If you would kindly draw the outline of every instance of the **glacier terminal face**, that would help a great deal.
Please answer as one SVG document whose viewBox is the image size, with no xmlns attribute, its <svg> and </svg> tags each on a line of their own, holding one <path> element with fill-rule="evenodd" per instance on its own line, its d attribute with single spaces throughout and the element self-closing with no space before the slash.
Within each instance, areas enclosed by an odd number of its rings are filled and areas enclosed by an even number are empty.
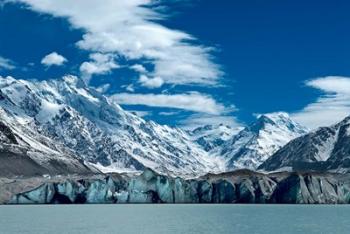
<svg viewBox="0 0 350 234">
<path fill-rule="evenodd" d="M 326 173 L 286 173 L 286 172 L 267 174 L 258 173 L 246 170 L 214 175 L 209 174 L 200 178 L 187 180 L 158 174 L 152 170 L 146 169 L 142 174 L 134 176 L 123 174 L 97 175 L 88 177 L 77 176 L 46 178 L 29 178 L 0 180 L 0 203 L 7 204 L 107 204 L 134 203 L 252 203 L 269 204 L 273 203 L 302 204 L 350 204 L 350 192 L 349 175 Z"/>
</svg>

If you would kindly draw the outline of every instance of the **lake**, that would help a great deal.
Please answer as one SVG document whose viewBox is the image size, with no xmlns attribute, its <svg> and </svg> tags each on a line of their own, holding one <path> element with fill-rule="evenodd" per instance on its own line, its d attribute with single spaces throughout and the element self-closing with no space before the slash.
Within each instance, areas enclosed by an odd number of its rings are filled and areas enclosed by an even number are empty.
<svg viewBox="0 0 350 234">
<path fill-rule="evenodd" d="M 350 227 L 350 206 L 344 205 L 238 205 L 205 205 L 201 204 L 195 205 L 152 205 L 35 205 L 13 206 L 0 206 L 0 233 L 28 233 L 32 234 L 51 233 L 57 234 L 82 233 L 92 233 L 96 234 L 111 233 L 146 233 L 161 234 L 168 233 L 172 234 L 227 233 L 271 234 L 276 233 L 318 233 L 349 233 Z"/>
</svg>

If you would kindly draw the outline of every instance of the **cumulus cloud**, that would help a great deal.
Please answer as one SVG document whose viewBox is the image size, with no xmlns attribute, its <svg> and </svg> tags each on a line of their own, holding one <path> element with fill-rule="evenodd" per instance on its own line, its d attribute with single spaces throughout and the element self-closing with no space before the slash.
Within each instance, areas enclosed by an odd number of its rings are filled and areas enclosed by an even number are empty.
<svg viewBox="0 0 350 234">
<path fill-rule="evenodd" d="M 80 70 L 83 75 L 84 79 L 88 81 L 91 77 L 92 75 L 97 74 L 105 74 L 109 73 L 112 69 L 116 69 L 120 66 L 114 61 L 115 57 L 113 54 L 94 53 L 89 56 L 91 61 L 82 63 L 80 67 Z"/>
<path fill-rule="evenodd" d="M 47 55 L 41 60 L 41 64 L 42 64 L 49 67 L 50 66 L 54 66 L 52 65 L 58 66 L 62 66 L 66 61 L 67 63 L 67 59 L 61 55 L 56 52 L 53 52 Z"/>
<path fill-rule="evenodd" d="M 164 12 L 160 13 L 155 10 L 152 6 L 159 6 L 160 1 L 152 0 L 104 0 L 102 4 L 100 0 L 75 0 L 73 5 L 71 0 L 62 0 L 58 1 L 46 0 L 10 0 L 13 2 L 19 2 L 27 4 L 33 10 L 42 13 L 47 13 L 57 17 L 63 17 L 68 19 L 72 26 L 86 31 L 81 41 L 77 42 L 78 47 L 85 50 L 102 53 L 110 53 L 118 55 L 130 60 L 144 59 L 153 65 L 154 69 L 148 72 L 148 76 L 155 77 L 161 77 L 165 83 L 176 84 L 217 84 L 218 80 L 222 74 L 220 67 L 214 63 L 211 54 L 212 49 L 198 44 L 195 38 L 187 33 L 162 26 L 159 22 L 166 17 Z M 85 63 L 84 70 L 96 70 L 95 66 Z M 105 67 L 111 69 L 114 67 Z"/>
<path fill-rule="evenodd" d="M 140 82 L 142 86 L 153 89 L 154 88 L 160 88 L 164 83 L 163 79 L 162 79 L 159 77 L 150 78 L 145 75 L 141 75 L 139 79 L 139 84 Z"/>
<path fill-rule="evenodd" d="M 9 59 L 5 58 L 0 56 L 0 70 L 4 69 L 5 70 L 10 70 L 15 69 L 15 67 L 14 62 Z"/>
<path fill-rule="evenodd" d="M 174 95 L 162 94 L 139 94 L 121 93 L 111 96 L 112 100 L 120 104 L 133 105 L 142 105 L 154 107 L 158 107 L 175 108 L 189 111 L 206 113 L 218 115 L 226 111 L 225 105 L 218 103 L 210 96 L 197 93 L 175 94 Z"/>
<path fill-rule="evenodd" d="M 300 111 L 291 114 L 291 117 L 296 121 L 310 128 L 316 128 L 322 126 L 328 126 L 337 122 L 341 121 L 345 117 L 350 115 L 350 77 L 328 76 L 307 81 L 306 84 L 308 86 L 319 90 L 323 92 L 323 93 L 315 102 L 308 105 Z"/>
</svg>

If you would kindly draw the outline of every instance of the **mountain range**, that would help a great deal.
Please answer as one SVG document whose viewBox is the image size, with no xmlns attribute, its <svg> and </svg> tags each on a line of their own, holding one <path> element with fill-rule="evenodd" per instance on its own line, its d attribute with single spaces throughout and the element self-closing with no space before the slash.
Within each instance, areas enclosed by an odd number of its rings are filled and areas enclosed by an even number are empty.
<svg viewBox="0 0 350 234">
<path fill-rule="evenodd" d="M 41 151 L 43 160 L 61 160 L 61 156 L 50 155 L 53 147 L 69 158 L 70 154 L 74 155 L 86 164 L 98 169 L 103 172 L 129 172 L 143 170 L 146 166 L 159 172 L 172 175 L 191 176 L 209 171 L 214 171 L 220 168 L 214 157 L 210 158 L 206 152 L 191 141 L 186 133 L 180 129 L 159 125 L 151 121 L 145 121 L 137 116 L 125 111 L 118 105 L 108 99 L 95 90 L 87 87 L 83 81 L 73 76 L 65 76 L 62 80 L 34 81 L 17 80 L 10 77 L 0 79 L 0 92 L 1 97 L 0 106 L 3 113 L 1 119 L 5 126 L 18 134 L 14 137 L 26 139 L 19 145 L 26 145 L 34 152 Z M 39 159 L 32 157 L 32 159 L 40 164 Z"/>
<path fill-rule="evenodd" d="M 193 178 L 209 173 L 220 173 L 244 168 L 254 170 L 271 171 L 289 169 L 335 170 L 340 171 L 349 167 L 349 118 L 336 125 L 311 131 L 295 122 L 285 113 L 281 112 L 261 115 L 247 127 L 236 129 L 222 124 L 202 126 L 191 131 L 159 124 L 152 121 L 147 121 L 123 109 L 113 100 L 87 85 L 80 79 L 74 76 L 68 75 L 60 79 L 40 81 L 30 80 L 20 80 L 10 77 L 0 77 L 0 167 L 1 175 L 73 174 L 104 172 L 125 172 L 132 173 L 142 171 L 149 168 L 158 173 L 175 177 Z"/>
</svg>

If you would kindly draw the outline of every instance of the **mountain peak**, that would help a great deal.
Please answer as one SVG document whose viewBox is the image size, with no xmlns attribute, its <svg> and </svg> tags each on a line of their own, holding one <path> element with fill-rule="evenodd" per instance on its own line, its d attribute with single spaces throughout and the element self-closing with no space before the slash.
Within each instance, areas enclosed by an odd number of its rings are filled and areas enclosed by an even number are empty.
<svg viewBox="0 0 350 234">
<path fill-rule="evenodd" d="M 62 78 L 63 80 L 67 85 L 79 88 L 85 88 L 87 87 L 84 81 L 80 78 L 76 76 L 72 75 L 66 75 Z"/>
<path fill-rule="evenodd" d="M 308 132 L 307 129 L 292 120 L 287 113 L 278 112 L 276 113 L 271 113 L 258 116 L 257 120 L 241 131 L 223 146 L 223 149 L 220 154 L 227 160 L 226 166 L 230 169 L 241 168 L 245 168 L 254 169 L 258 166 L 279 149 L 293 139 Z"/>
<path fill-rule="evenodd" d="M 282 112 L 273 112 L 275 113 L 270 113 L 259 115 L 257 120 L 251 124 L 248 128 L 249 130 L 253 132 L 258 133 L 262 130 L 266 130 L 266 128 L 273 127 L 273 128 L 286 129 L 290 131 L 299 133 L 300 134 L 306 133 L 308 131 L 307 128 L 302 126 L 291 119 L 288 113 Z"/>
<path fill-rule="evenodd" d="M 268 113 L 259 115 L 258 117 L 258 121 L 262 121 L 264 122 L 271 123 L 272 122 L 277 124 L 281 122 L 292 121 L 288 113 L 282 112 L 275 112 L 271 113 Z"/>
<path fill-rule="evenodd" d="M 341 172 L 346 172 L 350 171 L 349 161 L 350 159 L 349 155 L 350 149 L 349 147 L 350 143 L 350 115 L 340 122 L 334 125 L 327 127 L 321 127 L 292 141 L 287 144 L 273 155 L 265 162 L 259 168 L 268 171 L 280 170 L 282 168 L 291 168 L 294 170 L 305 170 L 306 167 L 309 170 L 329 170 L 329 169 Z"/>
<path fill-rule="evenodd" d="M 275 118 L 290 118 L 289 114 L 285 112 L 271 112 L 273 113 L 268 113 L 262 114 L 272 119 Z"/>
<path fill-rule="evenodd" d="M 346 117 L 345 117 L 342 121 L 337 124 L 341 125 L 346 125 L 350 124 L 350 115 Z"/>
</svg>

